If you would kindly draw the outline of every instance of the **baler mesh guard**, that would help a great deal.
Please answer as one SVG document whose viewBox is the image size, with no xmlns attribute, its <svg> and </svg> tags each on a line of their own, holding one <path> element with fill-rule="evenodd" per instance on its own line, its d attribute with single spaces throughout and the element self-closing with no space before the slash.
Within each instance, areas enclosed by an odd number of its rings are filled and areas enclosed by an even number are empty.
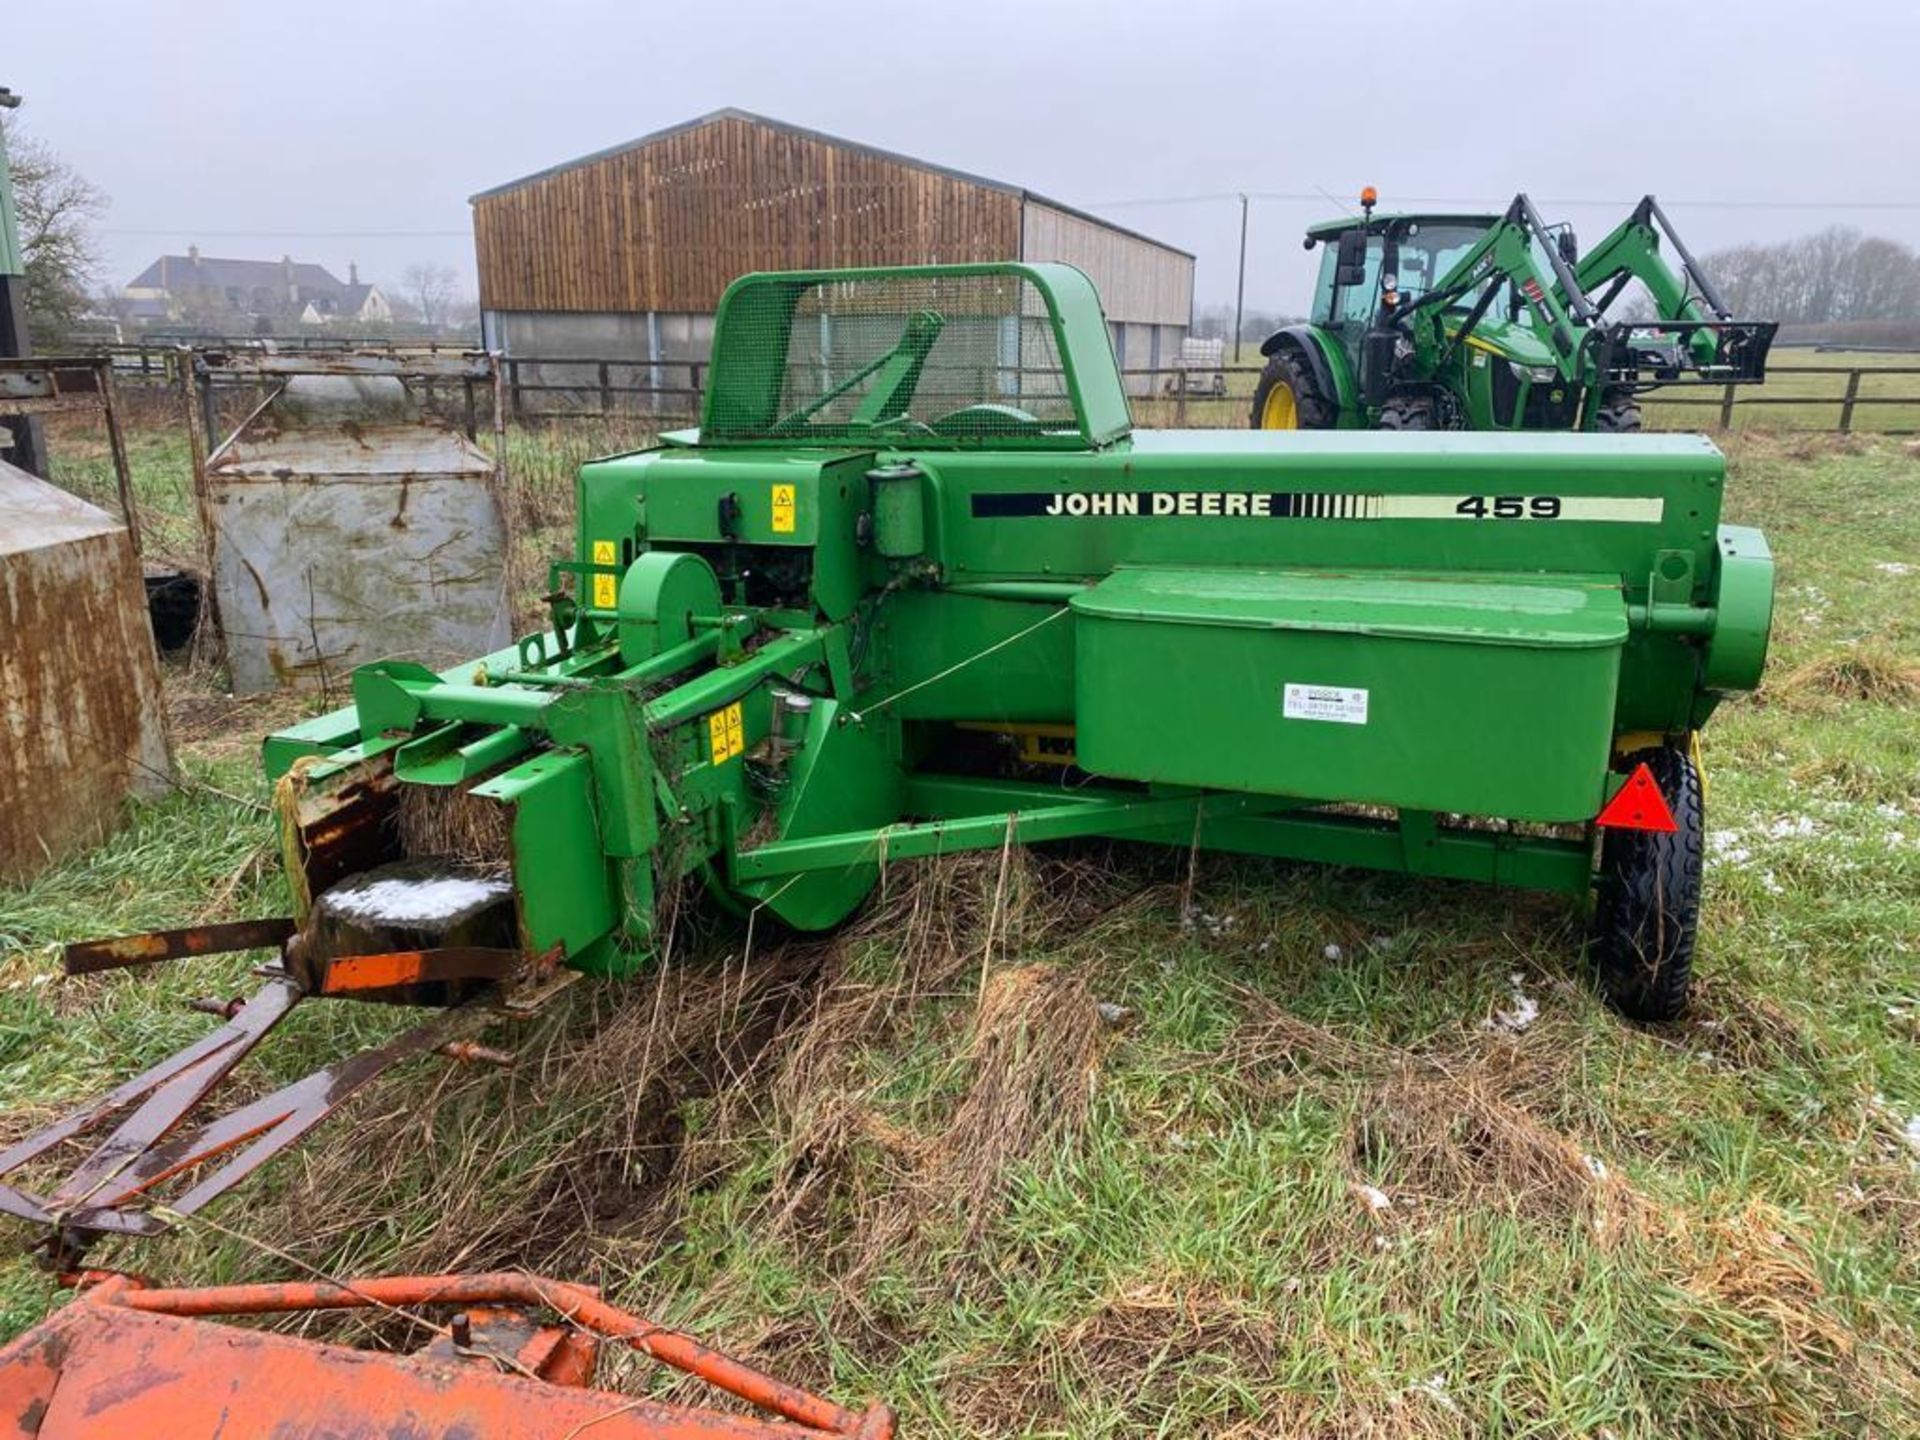
<svg viewBox="0 0 1920 1440">
<path fill-rule="evenodd" d="M 1025 273 L 1002 271 L 876 272 L 828 277 L 758 276 L 741 280 L 727 298 L 717 322 L 714 374 L 701 435 L 704 442 L 763 441 L 937 446 L 1011 440 L 1026 444 L 1068 438 L 1081 443 L 1085 429 L 1055 328 L 1059 321 L 1049 295 Z"/>
</svg>

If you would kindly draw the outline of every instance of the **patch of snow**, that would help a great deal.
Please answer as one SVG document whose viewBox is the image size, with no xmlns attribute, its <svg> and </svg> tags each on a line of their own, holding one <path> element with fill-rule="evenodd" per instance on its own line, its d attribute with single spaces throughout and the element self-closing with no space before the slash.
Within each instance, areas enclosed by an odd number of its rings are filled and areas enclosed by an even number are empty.
<svg viewBox="0 0 1920 1440">
<path fill-rule="evenodd" d="M 1342 959 L 1344 953 L 1342 947 L 1336 943 L 1327 943 L 1322 950 L 1323 958 L 1331 962 L 1336 962 Z"/>
<path fill-rule="evenodd" d="M 1109 1001 L 1099 1001 L 1096 1006 L 1100 1020 L 1108 1026 L 1117 1026 L 1131 1018 L 1133 1011 L 1128 1007 Z"/>
<path fill-rule="evenodd" d="M 1483 1022 L 1482 1030 L 1520 1033 L 1532 1025 L 1539 1018 L 1540 1008 L 1538 1001 L 1525 993 L 1522 987 L 1525 978 L 1522 972 L 1513 972 L 1510 976 L 1512 1008 L 1499 1010 Z"/>
<path fill-rule="evenodd" d="M 1443 1375 L 1437 1373 L 1424 1380 L 1417 1382 L 1409 1387 L 1409 1393 L 1419 1392 L 1426 1395 L 1447 1410 L 1456 1414 L 1460 1413 L 1459 1407 L 1447 1391 L 1447 1382 Z"/>
<path fill-rule="evenodd" d="M 1370 1213 L 1377 1214 L 1390 1208 L 1392 1204 L 1391 1199 L 1380 1189 L 1364 1182 L 1356 1182 L 1353 1187 L 1355 1192 L 1361 1199 Z"/>
<path fill-rule="evenodd" d="M 1608 1177 L 1609 1171 L 1604 1162 L 1594 1156 L 1583 1154 L 1581 1158 L 1584 1165 L 1593 1179 L 1597 1181 L 1605 1181 Z"/>
<path fill-rule="evenodd" d="M 1752 858 L 1752 850 L 1743 843 L 1743 838 L 1738 832 L 1729 830 L 1716 830 L 1708 832 L 1706 849 L 1708 858 L 1735 866 L 1743 865 Z"/>
<path fill-rule="evenodd" d="M 1798 838 L 1810 838 L 1820 834 L 1820 827 L 1811 816 L 1801 815 L 1779 819 L 1767 826 L 1764 833 L 1771 839 Z"/>
<path fill-rule="evenodd" d="M 467 910 L 511 895 L 512 885 L 507 877 L 442 876 L 416 879 L 386 877 L 362 886 L 336 889 L 323 898 L 331 911 L 354 922 L 395 926 L 420 926 L 445 921 Z"/>
<path fill-rule="evenodd" d="M 1875 563 L 1875 569 L 1890 576 L 1903 577 L 1912 573 L 1914 567 L 1906 562 L 1891 561 Z"/>
</svg>

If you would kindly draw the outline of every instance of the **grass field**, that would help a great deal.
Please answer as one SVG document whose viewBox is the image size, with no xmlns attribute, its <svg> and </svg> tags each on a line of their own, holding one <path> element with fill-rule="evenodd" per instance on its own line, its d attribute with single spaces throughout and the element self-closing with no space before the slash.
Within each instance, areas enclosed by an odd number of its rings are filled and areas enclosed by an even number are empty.
<svg viewBox="0 0 1920 1440">
<path fill-rule="evenodd" d="M 1781 563 L 1774 655 L 1760 695 L 1724 709 L 1708 733 L 1710 863 L 1696 1013 L 1672 1027 L 1625 1026 L 1592 998 L 1575 953 L 1582 920 L 1563 903 L 1414 880 L 1116 848 L 895 868 L 864 920 L 837 936 L 797 942 L 712 924 L 660 975 L 623 991 L 575 986 L 559 1009 L 508 1041 L 523 1058 L 509 1074 L 424 1063 L 382 1084 L 305 1151 L 168 1240 L 98 1255 L 179 1281 L 520 1264 L 601 1284 L 611 1296 L 843 1398 L 887 1396 L 912 1435 L 1912 1436 L 1920 1422 L 1920 451 L 1894 440 L 1736 436 L 1728 519 L 1765 526 Z M 178 1045 L 207 1025 L 178 1002 L 245 988 L 239 961 L 95 981 L 56 980 L 59 940 L 285 907 L 250 744 L 291 702 L 235 704 L 191 674 L 168 677 L 186 783 L 103 846 L 0 898 L 0 1098 L 15 1129 Z M 391 1028 L 394 1016 L 314 1004 L 246 1075 L 257 1089 Z M 529 439 L 516 457 L 529 552 L 562 529 L 571 456 Z M 0 1335 L 32 1323 L 58 1296 L 25 1262 L 0 1261 Z M 160 508 L 178 455 L 141 438 L 142 496 Z M 78 452 L 69 476 L 86 488 L 99 478 Z"/>
</svg>

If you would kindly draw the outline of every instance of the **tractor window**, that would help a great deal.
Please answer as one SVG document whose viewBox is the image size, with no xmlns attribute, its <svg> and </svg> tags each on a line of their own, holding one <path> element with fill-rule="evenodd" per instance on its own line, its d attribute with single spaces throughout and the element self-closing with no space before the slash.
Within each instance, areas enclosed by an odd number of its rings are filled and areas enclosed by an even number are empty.
<svg viewBox="0 0 1920 1440">
<path fill-rule="evenodd" d="M 1487 233 L 1485 224 L 1470 224 L 1431 222 L 1410 224 L 1398 240 L 1400 253 L 1398 277 L 1400 291 L 1410 300 L 1418 298 L 1435 287 Z"/>
<path fill-rule="evenodd" d="M 1329 240 L 1320 244 L 1322 259 L 1313 294 L 1310 315 L 1316 324 L 1325 324 L 1331 321 L 1334 296 L 1334 280 L 1337 267 L 1337 245 Z"/>
<path fill-rule="evenodd" d="M 1335 306 L 1329 324 L 1351 322 L 1363 329 L 1371 324 L 1379 304 L 1379 283 L 1383 238 L 1377 235 L 1369 238 L 1366 254 L 1365 278 L 1361 283 L 1342 287 L 1334 293 Z M 1329 247 L 1327 264 L 1335 264 L 1333 248 Z"/>
</svg>

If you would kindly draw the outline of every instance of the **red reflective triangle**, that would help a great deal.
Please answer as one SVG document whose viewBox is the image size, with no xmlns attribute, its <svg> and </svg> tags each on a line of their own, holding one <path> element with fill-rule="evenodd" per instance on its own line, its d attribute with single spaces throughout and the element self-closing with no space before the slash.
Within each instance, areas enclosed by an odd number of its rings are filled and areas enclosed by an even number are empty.
<svg viewBox="0 0 1920 1440">
<path fill-rule="evenodd" d="M 1604 827 L 1671 833 L 1677 831 L 1677 824 L 1646 763 L 1642 762 L 1597 816 L 1594 824 Z"/>
</svg>

